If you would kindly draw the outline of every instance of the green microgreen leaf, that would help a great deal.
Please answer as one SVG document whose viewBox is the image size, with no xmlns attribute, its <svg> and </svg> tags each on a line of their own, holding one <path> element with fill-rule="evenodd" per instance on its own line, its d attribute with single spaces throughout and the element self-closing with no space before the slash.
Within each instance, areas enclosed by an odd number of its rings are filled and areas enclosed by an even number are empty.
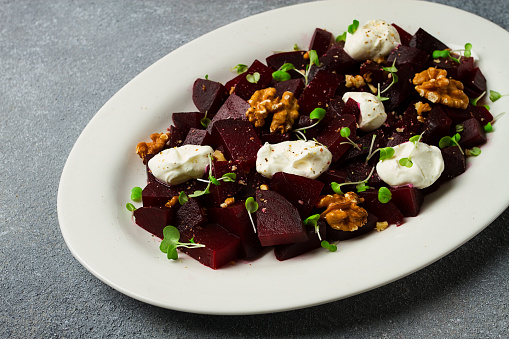
<svg viewBox="0 0 509 339">
<path fill-rule="evenodd" d="M 295 66 L 291 63 L 286 63 L 282 65 L 279 69 L 281 71 L 288 72 L 290 70 L 294 70 L 295 68 Z"/>
<path fill-rule="evenodd" d="M 435 50 L 433 53 L 433 58 L 436 59 L 441 57 L 444 58 L 449 58 L 455 62 L 459 64 L 460 62 L 459 60 L 451 55 L 451 51 L 447 49 L 443 50 Z"/>
<path fill-rule="evenodd" d="M 466 43 L 465 45 L 464 56 L 466 57 L 470 57 L 471 55 L 472 44 L 470 43 Z"/>
<path fill-rule="evenodd" d="M 381 149 L 380 150 L 380 156 L 379 160 L 382 161 L 392 158 L 395 152 L 394 148 L 390 147 L 386 147 Z"/>
<path fill-rule="evenodd" d="M 468 156 L 477 156 L 481 154 L 481 149 L 478 147 L 473 147 L 473 148 L 465 150 L 465 154 Z"/>
<path fill-rule="evenodd" d="M 279 70 L 272 73 L 272 75 L 273 79 L 279 82 L 286 81 L 291 79 L 291 75 L 288 72 Z"/>
<path fill-rule="evenodd" d="M 484 131 L 488 133 L 493 131 L 493 128 L 491 122 L 488 122 L 487 124 L 483 126 Z"/>
<path fill-rule="evenodd" d="M 319 119 L 316 122 L 309 126 L 303 127 L 294 130 L 292 131 L 297 133 L 297 137 L 302 140 L 307 140 L 307 139 L 303 133 L 306 133 L 306 130 L 314 127 L 320 123 L 326 115 L 326 111 L 322 108 L 316 107 L 310 114 L 310 118 L 313 120 Z"/>
<path fill-rule="evenodd" d="M 193 198 L 198 197 L 210 193 L 209 189 L 210 185 L 208 185 L 205 190 L 197 190 L 192 193 L 187 196 Z"/>
<path fill-rule="evenodd" d="M 251 83 L 255 83 L 256 85 L 260 79 L 260 73 L 256 72 L 255 73 L 246 75 L 246 77 L 247 81 Z"/>
<path fill-rule="evenodd" d="M 225 174 L 220 178 L 224 181 L 227 182 L 235 182 L 236 178 L 236 174 L 234 173 L 227 173 Z"/>
<path fill-rule="evenodd" d="M 137 208 L 131 203 L 127 203 L 126 205 L 126 209 L 131 212 L 134 212 Z"/>
<path fill-rule="evenodd" d="M 331 182 L 331 184 L 330 184 L 332 189 L 336 194 L 340 194 L 340 195 L 344 194 L 341 190 L 340 188 L 341 186 L 342 185 L 336 182 Z"/>
<path fill-rule="evenodd" d="M 320 219 L 320 214 L 314 214 L 303 220 L 304 225 L 314 227 L 315 231 L 316 235 L 317 234 L 320 241 L 322 240 L 321 237 L 319 230 L 318 220 Z"/>
<path fill-rule="evenodd" d="M 136 201 L 140 201 L 142 198 L 142 188 L 140 187 L 133 187 L 131 191 L 131 200 Z"/>
<path fill-rule="evenodd" d="M 207 128 L 211 121 L 212 120 L 206 117 L 205 117 L 200 120 L 200 124 L 205 128 Z"/>
<path fill-rule="evenodd" d="M 310 119 L 315 120 L 313 119 L 317 119 L 321 120 L 325 117 L 326 113 L 326 110 L 318 107 L 319 108 L 315 108 L 310 114 Z"/>
<path fill-rule="evenodd" d="M 245 202 L 245 206 L 249 216 L 251 222 L 253 227 L 254 233 L 257 233 L 257 231 L 251 214 L 256 212 L 258 210 L 259 206 L 258 204 L 253 197 L 248 197 Z"/>
<path fill-rule="evenodd" d="M 411 137 L 410 136 L 409 141 L 414 143 L 414 144 L 420 140 L 421 136 L 419 135 L 415 135 Z"/>
<path fill-rule="evenodd" d="M 395 66 L 396 59 L 395 58 L 391 67 L 383 67 L 383 70 L 390 72 L 391 77 L 392 81 L 390 85 L 386 87 L 383 91 L 380 91 L 380 88 L 378 88 L 378 98 L 382 101 L 388 100 L 388 98 L 382 97 L 380 95 L 385 92 L 392 86 L 399 81 L 399 79 L 396 73 L 398 70 Z M 377 85 L 380 86 L 380 84 Z"/>
<path fill-rule="evenodd" d="M 238 72 L 237 73 L 237 74 L 241 74 L 245 73 L 248 69 L 248 66 L 243 64 L 239 64 L 230 70 Z"/>
<path fill-rule="evenodd" d="M 410 168 L 413 166 L 413 163 L 410 158 L 401 158 L 399 161 L 399 163 L 400 165 L 405 167 Z"/>
<path fill-rule="evenodd" d="M 457 124 L 455 127 L 455 131 L 458 133 L 459 133 L 463 132 L 464 128 L 465 127 L 461 124 Z"/>
<path fill-rule="evenodd" d="M 346 41 L 347 32 L 344 32 L 344 33 L 336 37 L 336 42 L 345 41 Z"/>
<path fill-rule="evenodd" d="M 348 127 L 344 127 L 340 129 L 340 135 L 345 138 L 348 138 L 350 136 L 351 132 L 349 128 Z"/>
<path fill-rule="evenodd" d="M 208 80 L 208 74 L 205 75 L 205 80 Z"/>
<path fill-rule="evenodd" d="M 493 102 L 495 102 L 500 99 L 503 95 L 502 96 L 499 92 L 492 90 L 490 90 L 490 92 L 489 99 Z"/>
<path fill-rule="evenodd" d="M 353 34 L 356 32 L 359 26 L 359 21 L 354 19 L 352 24 L 348 26 L 348 33 Z"/>
<path fill-rule="evenodd" d="M 310 65 L 315 64 L 317 66 L 319 66 L 319 59 L 316 50 L 310 50 L 309 53 Z"/>
<path fill-rule="evenodd" d="M 475 106 L 477 106 L 477 102 L 486 94 L 485 90 L 481 95 L 476 98 L 470 99 L 470 103 Z"/>
<path fill-rule="evenodd" d="M 298 45 L 296 44 L 294 44 L 293 49 L 295 51 L 299 51 L 300 49 Z"/>
<path fill-rule="evenodd" d="M 330 251 L 331 252 L 336 252 L 337 250 L 337 246 L 335 244 L 331 244 L 327 241 L 326 240 L 322 240 L 321 243 L 321 247 L 322 247 Z"/>
<path fill-rule="evenodd" d="M 179 193 L 178 200 L 181 206 L 182 205 L 183 205 L 188 202 L 188 198 L 189 199 L 187 195 L 184 191 L 182 191 Z"/>
<path fill-rule="evenodd" d="M 213 184 L 217 186 L 221 185 L 221 184 L 215 177 L 211 176 L 209 176 L 209 181 Z"/>
<path fill-rule="evenodd" d="M 369 189 L 371 187 L 367 185 L 366 184 L 365 182 L 361 182 L 361 183 L 356 185 L 356 189 L 358 193 L 363 192 Z"/>
<path fill-rule="evenodd" d="M 458 133 L 455 134 L 451 137 L 453 141 L 457 144 L 458 142 L 461 138 L 460 134 Z"/>
<path fill-rule="evenodd" d="M 378 199 L 380 202 L 385 204 L 386 203 L 390 201 L 392 197 L 392 194 L 390 190 L 386 187 L 381 187 L 378 192 Z"/>
<path fill-rule="evenodd" d="M 453 137 L 447 136 L 442 137 L 439 142 L 439 147 L 442 148 L 453 146 L 457 146 L 460 150 L 460 151 L 463 155 L 464 153 L 458 142 L 460 140 L 460 136 L 459 133 L 456 133 Z"/>
<path fill-rule="evenodd" d="M 177 249 L 178 247 L 195 248 L 205 247 L 205 245 L 196 243 L 193 236 L 189 243 L 184 243 L 180 242 L 180 233 L 176 227 L 168 225 L 163 230 L 163 239 L 159 247 L 162 252 L 167 254 L 167 259 L 178 260 L 178 254 Z"/>
</svg>

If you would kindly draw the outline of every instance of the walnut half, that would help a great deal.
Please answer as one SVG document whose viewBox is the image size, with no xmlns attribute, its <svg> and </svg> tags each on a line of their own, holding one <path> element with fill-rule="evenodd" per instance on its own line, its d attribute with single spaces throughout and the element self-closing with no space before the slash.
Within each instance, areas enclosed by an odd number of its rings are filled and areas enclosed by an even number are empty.
<svg viewBox="0 0 509 339">
<path fill-rule="evenodd" d="M 150 154 L 155 154 L 162 150 L 170 136 L 170 133 L 154 133 L 150 135 L 152 142 L 140 142 L 136 147 L 136 152 L 145 163 L 146 156 Z"/>
<path fill-rule="evenodd" d="M 450 107 L 465 109 L 468 106 L 469 100 L 468 96 L 463 91 L 464 87 L 461 82 L 447 77 L 447 71 L 445 70 L 431 67 L 420 73 L 415 74 L 413 81 L 416 91 L 423 97 L 434 103 L 440 103 Z"/>
<path fill-rule="evenodd" d="M 363 208 L 358 206 L 357 203 L 362 203 L 364 199 L 358 197 L 356 193 L 352 192 L 348 192 L 342 195 L 337 194 L 322 196 L 316 206 L 318 208 L 326 207 L 325 211 L 320 214 L 321 218 L 326 220 L 327 222 L 333 229 L 345 231 L 354 231 L 366 224 L 368 212 Z"/>
<path fill-rule="evenodd" d="M 295 121 L 299 116 L 298 110 L 299 108 L 298 102 L 292 92 L 284 92 L 281 99 L 279 97 L 275 97 L 276 90 L 272 87 L 256 91 L 248 101 L 251 107 L 247 110 L 246 115 L 251 123 L 256 127 L 262 127 L 265 123 L 265 119 L 271 114 L 273 114 L 272 121 L 270 127 L 271 134 L 277 131 L 285 133 L 291 129 Z"/>
</svg>

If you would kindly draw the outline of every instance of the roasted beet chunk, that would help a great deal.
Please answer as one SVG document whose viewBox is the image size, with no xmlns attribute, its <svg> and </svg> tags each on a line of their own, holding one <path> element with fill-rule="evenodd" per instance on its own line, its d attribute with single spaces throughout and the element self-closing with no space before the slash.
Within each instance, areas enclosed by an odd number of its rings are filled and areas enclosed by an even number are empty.
<svg viewBox="0 0 509 339">
<path fill-rule="evenodd" d="M 320 135 L 317 139 L 318 141 L 328 147 L 333 156 L 333 162 L 338 161 L 341 157 L 351 146 L 348 144 L 342 144 L 343 142 L 347 142 L 347 139 L 341 136 L 340 132 L 341 128 L 345 127 L 349 128 L 351 132 L 350 139 L 355 140 L 356 124 L 356 120 L 355 116 L 351 115 L 344 115 L 338 117 L 331 122 L 324 131 Z"/>
<path fill-rule="evenodd" d="M 256 161 L 256 156 L 258 151 L 262 145 L 251 123 L 247 121 L 233 120 L 223 120 L 215 122 L 213 129 L 212 136 L 221 143 L 224 147 L 225 154 L 229 159 L 238 161 L 240 166 L 247 169 L 254 166 Z"/>
<path fill-rule="evenodd" d="M 441 149 L 442 155 L 444 162 L 444 170 L 440 178 L 442 181 L 445 180 L 451 179 L 463 173 L 466 169 L 466 165 L 465 156 L 461 152 L 459 148 L 455 146 L 452 146 Z"/>
<path fill-rule="evenodd" d="M 192 230 L 181 231 L 181 242 L 189 242 L 191 238 L 196 243 L 204 245 L 206 247 L 194 248 L 191 249 L 180 246 L 179 250 L 187 254 L 197 260 L 204 265 L 211 267 L 213 269 L 217 269 L 237 259 L 239 251 L 239 247 L 240 241 L 238 237 L 230 233 L 220 226 L 216 224 L 209 224 L 202 227 L 197 227 Z"/>
<path fill-rule="evenodd" d="M 184 139 L 183 145 L 210 145 L 211 143 L 211 137 L 207 131 L 202 129 L 192 128 L 191 128 L 188 133 L 185 140 Z"/>
<path fill-rule="evenodd" d="M 464 148 L 469 148 L 480 145 L 486 142 L 487 138 L 484 129 L 481 125 L 478 120 L 474 118 L 471 118 L 461 123 L 463 129 L 460 133 L 461 137 L 459 141 L 460 146 Z"/>
<path fill-rule="evenodd" d="M 396 24 L 394 23 L 390 24 L 397 29 L 402 45 L 408 46 L 412 37 L 412 35 L 402 28 Z"/>
<path fill-rule="evenodd" d="M 251 107 L 245 100 L 234 94 L 231 94 L 228 98 L 208 125 L 207 130 L 208 133 L 211 133 L 213 126 L 217 121 L 230 119 L 237 120 L 243 120 L 247 121 L 246 111 Z"/>
<path fill-rule="evenodd" d="M 209 117 L 214 115 L 228 97 L 228 92 L 226 88 L 221 84 L 217 82 L 209 80 L 203 79 L 197 79 L 193 86 L 193 94 L 192 99 L 194 103 L 198 110 L 202 113 L 206 113 Z"/>
<path fill-rule="evenodd" d="M 336 90 L 340 83 L 340 78 L 335 74 L 325 71 L 319 71 L 314 78 L 304 90 L 299 100 L 300 113 L 308 115 L 317 107 L 325 108 L 328 101 L 333 97 Z"/>
<path fill-rule="evenodd" d="M 333 35 L 329 32 L 320 28 L 316 28 L 310 43 L 309 50 L 316 50 L 318 58 L 327 52 L 334 41 Z"/>
<path fill-rule="evenodd" d="M 277 53 L 270 56 L 266 58 L 267 65 L 273 69 L 273 71 L 277 71 L 281 66 L 287 63 L 291 63 L 297 70 L 301 70 L 305 69 L 305 65 L 309 63 L 309 61 L 303 57 L 305 52 L 303 51 L 293 51 L 291 52 L 287 52 Z M 298 78 L 303 76 L 293 70 L 289 72 L 292 76 L 292 78 Z"/>
<path fill-rule="evenodd" d="M 307 241 L 297 243 L 281 245 L 275 247 L 274 252 L 277 259 L 281 261 L 289 259 L 308 252 L 321 247 L 321 241 L 316 232 L 314 227 L 307 227 L 308 239 Z M 319 232 L 323 240 L 325 237 L 326 231 L 326 227 L 324 222 L 319 222 Z"/>
<path fill-rule="evenodd" d="M 174 126 L 187 135 L 187 134 L 191 128 L 202 128 L 201 120 L 204 116 L 204 113 L 196 112 L 184 112 L 180 113 L 173 113 L 172 118 Z"/>
<path fill-rule="evenodd" d="M 364 198 L 364 201 L 361 206 L 372 213 L 379 218 L 377 220 L 381 222 L 386 221 L 390 224 L 395 224 L 399 225 L 403 223 L 403 215 L 401 212 L 392 201 L 385 203 L 381 203 L 378 199 L 378 190 L 370 190 L 363 192 L 359 193 L 359 197 Z"/>
<path fill-rule="evenodd" d="M 392 65 L 395 61 L 395 65 L 397 68 L 403 65 L 409 65 L 416 69 L 423 69 L 428 61 L 428 55 L 423 51 L 419 49 L 402 45 L 399 45 L 396 49 L 392 51 L 387 60 L 387 64 Z"/>
<path fill-rule="evenodd" d="M 292 174 L 281 172 L 275 173 L 271 181 L 271 189 L 272 189 L 280 194 L 296 207 L 299 212 L 301 219 L 307 218 L 316 203 L 324 185 L 322 182 L 304 177 Z"/>
<path fill-rule="evenodd" d="M 445 135 L 448 135 L 451 125 L 452 121 L 444 112 L 441 107 L 442 106 L 437 105 L 429 112 L 426 121 L 423 126 L 423 133 L 421 141 L 430 145 L 438 145 L 439 140 Z"/>
<path fill-rule="evenodd" d="M 168 226 L 173 222 L 174 214 L 174 210 L 170 208 L 162 207 L 142 207 L 135 210 L 133 215 L 135 219 L 136 224 L 151 233 L 162 239 L 163 237 L 163 231 L 164 227 Z"/>
<path fill-rule="evenodd" d="M 395 204 L 405 217 L 412 217 L 417 216 L 420 210 L 423 200 L 422 192 L 418 189 L 412 186 L 406 185 L 408 186 L 392 187 L 390 189 L 392 196 L 391 201 Z"/>
<path fill-rule="evenodd" d="M 434 50 L 443 50 L 448 48 L 446 45 L 431 35 L 421 28 L 419 28 L 410 41 L 409 44 L 410 47 L 413 47 L 424 51 L 430 55 L 432 55 Z"/>
<path fill-rule="evenodd" d="M 175 227 L 181 231 L 194 228 L 198 226 L 204 225 L 208 220 L 201 205 L 196 198 L 189 198 L 189 201 L 187 202 L 179 208 L 176 214 Z"/>
<path fill-rule="evenodd" d="M 247 211 L 244 202 L 242 201 L 229 206 L 225 208 L 211 208 L 207 210 L 212 220 L 220 225 L 231 233 L 239 237 L 241 241 L 240 248 L 240 254 L 242 257 L 251 258 L 261 253 L 262 247 L 258 238 L 254 231 Z"/>
<path fill-rule="evenodd" d="M 279 82 L 278 82 L 273 86 L 276 90 L 276 97 L 282 98 L 283 94 L 288 91 L 289 92 L 293 93 L 295 98 L 298 99 L 302 93 L 304 88 L 304 83 L 302 79 L 290 79 L 290 80 Z"/>
<path fill-rule="evenodd" d="M 256 201 L 259 207 L 256 213 L 257 234 L 262 246 L 269 246 L 300 242 L 308 240 L 308 236 L 297 209 L 281 195 L 274 191 L 270 191 L 256 190 Z"/>
<path fill-rule="evenodd" d="M 256 59 L 246 72 L 242 74 L 238 82 L 235 86 L 235 94 L 247 101 L 251 98 L 255 91 L 269 87 L 272 81 L 272 76 L 273 70 Z M 252 75 L 257 72 L 260 76 L 260 79 L 256 82 L 252 82 L 248 81 L 247 76 Z"/>
<path fill-rule="evenodd" d="M 212 166 L 212 175 L 217 179 L 228 173 L 233 173 L 237 176 L 235 182 L 229 182 L 221 180 L 219 185 L 211 185 L 210 190 L 210 196 L 206 199 L 211 201 L 214 206 L 218 206 L 223 203 L 224 203 L 226 199 L 234 197 L 237 192 L 239 192 L 242 187 L 239 183 L 245 181 L 245 175 L 240 166 L 236 163 L 229 161 L 215 161 Z"/>
</svg>

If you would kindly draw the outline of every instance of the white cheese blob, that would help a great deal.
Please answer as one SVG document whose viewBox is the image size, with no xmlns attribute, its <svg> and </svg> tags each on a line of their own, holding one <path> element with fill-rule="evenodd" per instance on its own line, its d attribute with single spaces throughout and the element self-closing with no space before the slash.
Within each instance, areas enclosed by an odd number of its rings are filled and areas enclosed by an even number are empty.
<svg viewBox="0 0 509 339">
<path fill-rule="evenodd" d="M 385 109 L 381 100 L 374 95 L 370 93 L 364 92 L 348 92 L 343 95 L 342 99 L 346 103 L 350 97 L 358 103 L 361 115 L 358 124 L 360 129 L 365 132 L 369 132 L 375 130 L 383 125 L 387 118 L 387 113 L 386 115 Z"/>
<path fill-rule="evenodd" d="M 153 175 L 158 179 L 171 185 L 176 185 L 187 181 L 191 179 L 197 179 L 203 176 L 209 163 L 209 155 L 213 154 L 213 149 L 209 146 L 186 145 L 178 147 L 172 148 L 161 151 L 148 161 L 148 166 Z"/>
<path fill-rule="evenodd" d="M 372 20 L 367 22 L 364 26 L 358 28 L 353 34 L 347 33 L 344 49 L 347 54 L 357 61 L 363 61 L 368 60 L 379 61 L 389 55 L 392 50 L 393 50 L 401 44 L 399 34 L 393 26 L 382 20 Z"/>
<path fill-rule="evenodd" d="M 313 179 L 316 178 L 328 169 L 332 159 L 332 154 L 325 146 L 313 141 L 307 141 L 299 140 L 297 141 L 287 141 L 276 144 L 265 143 L 259 150 L 257 154 L 256 169 L 258 173 L 265 177 L 270 178 L 277 172 L 283 172 L 297 175 Z"/>
<path fill-rule="evenodd" d="M 384 182 L 391 186 L 412 185 L 417 188 L 425 188 L 433 184 L 440 176 L 444 169 L 444 163 L 440 149 L 434 146 L 430 146 L 422 142 L 417 143 L 417 148 L 414 143 L 409 141 L 393 147 L 395 152 L 392 158 L 378 162 L 376 166 L 377 173 Z M 409 158 L 413 164 L 409 167 L 403 166 L 398 161 L 403 158 Z"/>
</svg>

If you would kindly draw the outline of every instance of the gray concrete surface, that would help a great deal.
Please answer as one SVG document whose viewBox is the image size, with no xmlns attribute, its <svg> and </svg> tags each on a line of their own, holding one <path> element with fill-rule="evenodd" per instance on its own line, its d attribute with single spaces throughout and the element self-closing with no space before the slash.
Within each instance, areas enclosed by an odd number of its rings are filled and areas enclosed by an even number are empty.
<svg viewBox="0 0 509 339">
<path fill-rule="evenodd" d="M 238 19 L 267 10 L 304 1 L 293 0 L 277 1 L 197 1 L 85 1 L 16 1 L 0 0 L 0 153 L 2 160 L 0 177 L 0 338 L 76 338 L 117 337 L 140 338 L 176 337 L 185 338 L 256 337 L 441 338 L 504 338 L 509 334 L 509 209 L 480 234 L 459 249 L 425 269 L 381 288 L 344 300 L 311 308 L 283 313 L 251 316 L 212 316 L 188 314 L 147 305 L 117 292 L 97 279 L 76 261 L 64 243 L 57 220 L 56 201 L 59 178 L 68 154 L 80 133 L 100 107 L 127 82 L 162 56 L 201 35 Z M 436 2 L 445 3 L 475 13 L 509 30 L 509 1 L 441 0 Z"/>
</svg>

